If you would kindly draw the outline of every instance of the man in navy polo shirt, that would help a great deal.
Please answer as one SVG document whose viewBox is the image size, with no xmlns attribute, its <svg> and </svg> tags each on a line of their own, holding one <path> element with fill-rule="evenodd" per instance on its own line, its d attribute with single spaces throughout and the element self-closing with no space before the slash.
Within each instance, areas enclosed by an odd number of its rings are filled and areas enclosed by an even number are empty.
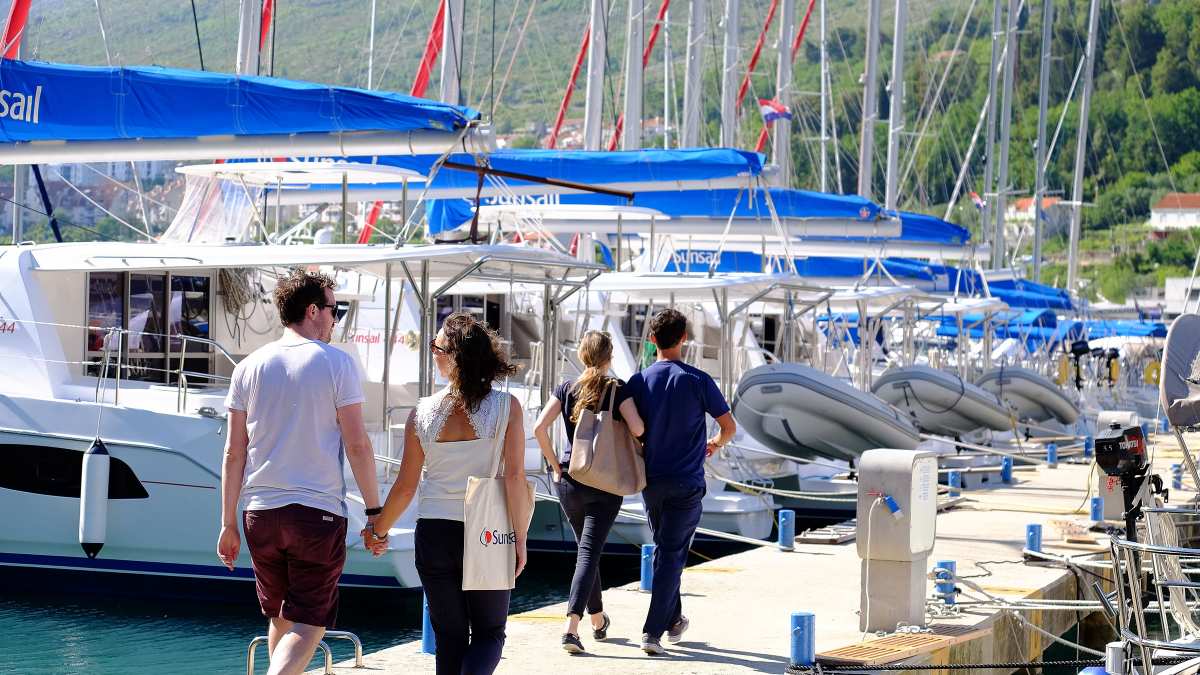
<svg viewBox="0 0 1200 675">
<path fill-rule="evenodd" d="M 687 332 L 687 319 L 675 309 L 664 309 L 651 318 L 650 337 L 657 349 L 657 361 L 633 375 L 626 386 L 646 424 L 643 448 L 645 457 L 647 484 L 643 492 L 647 515 L 656 547 L 653 562 L 653 585 L 650 606 L 643 628 L 642 649 L 649 655 L 666 654 L 660 642 L 665 631 L 670 642 L 679 642 L 689 623 L 681 612 L 680 583 L 690 545 L 702 513 L 701 501 L 705 494 L 704 464 L 705 458 L 734 438 L 736 426 L 728 405 L 713 379 L 705 372 L 682 362 L 681 353 Z M 707 415 L 715 418 L 721 430 L 717 438 L 707 439 Z"/>
</svg>

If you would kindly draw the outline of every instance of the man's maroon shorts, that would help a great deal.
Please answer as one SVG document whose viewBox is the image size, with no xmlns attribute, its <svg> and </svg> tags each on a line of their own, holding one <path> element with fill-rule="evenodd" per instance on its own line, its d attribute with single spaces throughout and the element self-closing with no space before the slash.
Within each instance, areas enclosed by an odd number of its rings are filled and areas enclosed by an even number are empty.
<svg viewBox="0 0 1200 675">
<path fill-rule="evenodd" d="M 338 582 L 343 570 L 346 554 L 347 518 L 322 510 L 297 504 L 290 504 L 279 508 L 243 512 L 243 525 L 255 575 L 257 593 L 264 617 L 280 617 L 297 623 L 334 628 L 338 606 Z"/>
</svg>

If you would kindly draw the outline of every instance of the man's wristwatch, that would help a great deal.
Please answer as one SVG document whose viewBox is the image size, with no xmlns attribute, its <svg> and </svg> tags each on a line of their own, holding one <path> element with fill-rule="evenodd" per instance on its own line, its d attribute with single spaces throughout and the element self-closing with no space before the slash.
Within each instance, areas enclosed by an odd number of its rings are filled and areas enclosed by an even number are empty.
<svg viewBox="0 0 1200 675">
<path fill-rule="evenodd" d="M 380 507 L 366 508 L 365 513 L 366 517 L 370 517 L 377 516 L 381 514 L 383 509 L 381 505 Z"/>
</svg>

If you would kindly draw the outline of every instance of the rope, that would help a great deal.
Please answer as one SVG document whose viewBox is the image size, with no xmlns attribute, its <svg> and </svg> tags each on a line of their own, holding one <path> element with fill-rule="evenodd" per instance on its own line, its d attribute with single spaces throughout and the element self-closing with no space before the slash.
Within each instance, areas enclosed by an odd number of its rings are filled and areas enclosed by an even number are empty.
<svg viewBox="0 0 1200 675">
<path fill-rule="evenodd" d="M 828 665 L 818 664 L 810 668 L 788 666 L 787 673 L 814 673 L 831 672 L 867 674 L 882 671 L 919 671 L 992 669 L 1009 671 L 1021 669 L 1040 669 L 1058 667 L 1105 666 L 1105 659 L 1077 659 L 1072 660 L 996 662 L 972 664 L 890 664 L 865 666 L 848 664 Z M 1152 660 L 1153 665 L 1177 665 L 1191 660 L 1195 657 L 1169 657 Z M 1142 660 L 1134 658 L 1133 662 L 1140 666 Z"/>
</svg>

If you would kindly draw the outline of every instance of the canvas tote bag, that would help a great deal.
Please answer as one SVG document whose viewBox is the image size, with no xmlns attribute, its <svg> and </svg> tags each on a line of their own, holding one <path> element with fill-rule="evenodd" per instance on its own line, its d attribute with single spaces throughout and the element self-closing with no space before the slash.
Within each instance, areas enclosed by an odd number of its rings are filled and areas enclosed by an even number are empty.
<svg viewBox="0 0 1200 675">
<path fill-rule="evenodd" d="M 617 388 L 616 383 L 611 383 L 602 399 L 600 412 L 582 411 L 576 429 L 568 471 L 570 477 L 578 482 L 615 495 L 626 496 L 639 492 L 646 486 L 645 467 L 640 444 L 628 429 L 625 423 L 615 419 L 614 410 Z M 608 402 L 607 409 L 602 404 L 606 397 Z"/>
<path fill-rule="evenodd" d="M 505 482 L 500 476 L 511 398 L 506 392 L 502 397 L 497 435 L 492 447 L 493 457 L 490 474 L 483 477 L 468 477 L 464 502 L 464 550 L 462 590 L 509 590 L 515 587 L 515 574 L 516 558 L 515 549 L 516 529 L 511 522 L 507 504 Z M 529 505 L 529 513 L 531 519 L 534 497 L 534 484 L 527 481 L 525 497 Z"/>
</svg>

